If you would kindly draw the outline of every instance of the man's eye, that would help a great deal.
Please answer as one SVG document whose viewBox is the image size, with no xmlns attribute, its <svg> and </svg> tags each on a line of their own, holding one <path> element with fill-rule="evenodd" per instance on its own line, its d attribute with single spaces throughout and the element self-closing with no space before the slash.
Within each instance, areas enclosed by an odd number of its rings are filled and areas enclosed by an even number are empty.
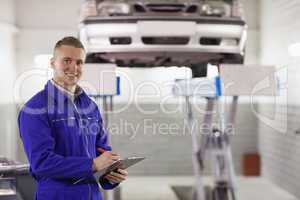
<svg viewBox="0 0 300 200">
<path fill-rule="evenodd" d="M 79 60 L 81 61 L 77 61 L 76 64 L 78 65 L 82 65 L 83 63 L 83 61 Z"/>
<path fill-rule="evenodd" d="M 71 62 L 71 60 L 69 59 L 65 59 L 63 60 L 64 64 L 70 64 Z"/>
</svg>

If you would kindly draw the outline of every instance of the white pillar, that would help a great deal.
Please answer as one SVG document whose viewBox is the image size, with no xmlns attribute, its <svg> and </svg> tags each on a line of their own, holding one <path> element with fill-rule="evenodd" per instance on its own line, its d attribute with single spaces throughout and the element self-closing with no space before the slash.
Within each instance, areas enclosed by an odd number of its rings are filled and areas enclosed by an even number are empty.
<svg viewBox="0 0 300 200">
<path fill-rule="evenodd" d="M 13 0 L 1 0 L 0 3 L 0 77 L 0 89 L 1 93 L 0 104 L 0 156 L 4 156 L 12 159 L 16 159 L 17 141 L 16 112 L 15 107 L 13 100 L 13 90 L 14 80 L 16 79 L 15 50 L 15 35 L 17 31 L 15 24 L 15 13 L 14 9 L 15 1 Z"/>
</svg>

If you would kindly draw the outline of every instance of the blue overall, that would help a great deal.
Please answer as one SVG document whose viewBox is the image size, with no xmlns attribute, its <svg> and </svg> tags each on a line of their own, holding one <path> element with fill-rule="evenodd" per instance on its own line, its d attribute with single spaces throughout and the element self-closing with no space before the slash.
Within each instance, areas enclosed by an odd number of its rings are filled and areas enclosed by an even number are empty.
<svg viewBox="0 0 300 200">
<path fill-rule="evenodd" d="M 108 151 L 112 149 L 108 144 L 107 135 L 102 126 L 102 119 L 96 104 L 89 98 L 82 89 L 73 101 L 50 81 L 48 81 L 44 89 L 31 98 L 21 109 L 18 120 L 20 134 L 22 139 L 25 151 L 30 164 L 30 172 L 33 177 L 37 181 L 36 200 L 102 200 L 98 185 L 93 175 L 92 167 L 93 159 L 100 154 L 95 149 L 99 147 Z M 112 189 L 117 186 L 109 183 L 107 179 L 101 177 L 99 181 L 104 190 Z M 85 179 L 75 184 L 74 183 L 81 178 Z"/>
</svg>

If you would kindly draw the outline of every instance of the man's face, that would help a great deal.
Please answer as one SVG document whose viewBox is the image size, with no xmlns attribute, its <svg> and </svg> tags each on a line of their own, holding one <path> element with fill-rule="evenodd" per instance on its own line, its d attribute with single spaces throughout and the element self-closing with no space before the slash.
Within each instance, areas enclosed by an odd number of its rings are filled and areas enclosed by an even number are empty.
<svg viewBox="0 0 300 200">
<path fill-rule="evenodd" d="M 55 50 L 54 55 L 54 56 L 51 60 L 51 67 L 53 68 L 54 72 L 54 80 L 55 80 L 61 83 L 66 86 L 75 86 L 81 77 L 82 73 L 82 69 L 83 63 L 85 59 L 85 53 L 83 49 L 70 46 L 66 45 L 62 45 L 61 47 Z"/>
</svg>

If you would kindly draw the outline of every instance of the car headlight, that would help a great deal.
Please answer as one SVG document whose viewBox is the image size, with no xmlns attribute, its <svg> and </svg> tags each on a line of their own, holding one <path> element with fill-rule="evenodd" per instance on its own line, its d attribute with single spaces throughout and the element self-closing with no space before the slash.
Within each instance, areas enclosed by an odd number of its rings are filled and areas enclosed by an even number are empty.
<svg viewBox="0 0 300 200">
<path fill-rule="evenodd" d="M 80 15 L 79 20 L 82 21 L 86 18 L 88 17 L 97 16 L 96 2 L 94 1 L 87 1 L 83 3 L 80 9 Z"/>
<path fill-rule="evenodd" d="M 200 14 L 206 16 L 223 16 L 230 17 L 231 15 L 231 8 L 229 4 L 225 2 L 215 0 L 217 1 L 207 1 L 200 6 Z"/>
<path fill-rule="evenodd" d="M 129 15 L 131 11 L 131 8 L 129 4 L 123 3 L 104 2 L 103 2 L 98 5 L 98 12 L 100 16 L 114 16 L 125 15 Z"/>
<path fill-rule="evenodd" d="M 233 0 L 232 7 L 232 17 L 244 18 L 244 12 L 242 4 L 240 0 Z"/>
</svg>

